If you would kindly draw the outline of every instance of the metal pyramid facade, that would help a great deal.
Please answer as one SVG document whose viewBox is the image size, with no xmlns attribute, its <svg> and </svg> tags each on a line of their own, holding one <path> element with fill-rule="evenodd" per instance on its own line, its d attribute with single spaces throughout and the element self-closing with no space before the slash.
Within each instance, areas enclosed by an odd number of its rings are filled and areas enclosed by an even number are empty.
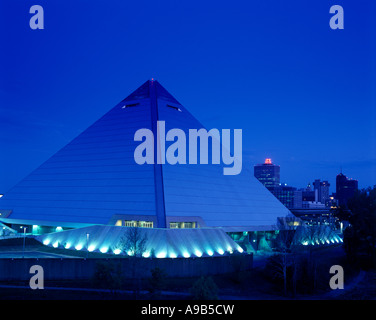
<svg viewBox="0 0 376 320">
<path fill-rule="evenodd" d="M 223 175 L 223 164 L 148 164 L 140 165 L 135 162 L 134 150 L 141 142 L 133 140 L 136 130 L 143 128 L 150 129 L 157 138 L 157 121 L 165 121 L 166 132 L 170 129 L 179 128 L 188 134 L 188 130 L 205 128 L 184 107 L 154 79 L 146 82 L 50 158 L 15 186 L 0 199 L 0 212 L 12 211 L 6 219 L 0 217 L 1 221 L 23 221 L 43 225 L 105 224 L 114 225 L 118 220 L 152 221 L 154 227 L 163 228 L 170 227 L 170 223 L 195 222 L 197 227 L 221 227 L 227 231 L 276 230 L 277 218 L 286 216 L 290 213 L 245 167 L 239 175 Z"/>
</svg>

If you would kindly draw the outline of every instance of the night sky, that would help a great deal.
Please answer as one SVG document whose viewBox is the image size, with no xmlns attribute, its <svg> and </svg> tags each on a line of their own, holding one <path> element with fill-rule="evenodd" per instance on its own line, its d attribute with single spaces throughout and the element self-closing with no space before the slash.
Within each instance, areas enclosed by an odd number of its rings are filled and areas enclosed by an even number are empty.
<svg viewBox="0 0 376 320">
<path fill-rule="evenodd" d="M 324 0 L 298 1 L 202 1 L 84 1 L 57 0 L 41 1 L 2 0 L 0 6 L 0 152 L 0 193 L 4 193 L 148 79 L 155 78 L 207 128 L 243 129 L 243 166 L 253 169 L 254 164 L 261 163 L 268 157 L 281 166 L 281 181 L 296 187 L 304 187 L 315 179 L 328 180 L 331 184 L 331 192 L 335 192 L 335 178 L 341 167 L 344 174 L 359 181 L 360 188 L 376 185 L 376 6 L 373 0 L 363 1 Z M 30 7 L 36 3 L 44 7 L 45 30 L 33 30 L 29 27 Z M 329 9 L 334 3 L 344 7 L 344 30 L 332 30 L 329 26 Z"/>
</svg>

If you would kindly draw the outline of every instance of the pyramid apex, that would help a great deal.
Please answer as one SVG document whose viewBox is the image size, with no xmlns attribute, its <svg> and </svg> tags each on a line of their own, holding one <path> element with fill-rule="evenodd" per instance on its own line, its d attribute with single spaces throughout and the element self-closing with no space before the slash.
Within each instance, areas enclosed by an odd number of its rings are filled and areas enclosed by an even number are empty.
<svg viewBox="0 0 376 320">
<path fill-rule="evenodd" d="M 157 98 L 164 99 L 173 103 L 175 103 L 181 105 L 155 78 L 150 78 L 152 79 L 148 80 L 122 101 L 126 101 L 144 99 L 151 98 L 155 93 Z M 153 86 L 153 94 L 151 91 Z"/>
</svg>

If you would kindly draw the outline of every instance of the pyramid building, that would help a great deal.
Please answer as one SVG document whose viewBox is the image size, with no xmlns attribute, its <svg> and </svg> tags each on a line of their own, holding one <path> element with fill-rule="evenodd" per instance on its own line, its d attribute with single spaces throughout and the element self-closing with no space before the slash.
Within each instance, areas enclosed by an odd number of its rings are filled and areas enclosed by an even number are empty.
<svg viewBox="0 0 376 320">
<path fill-rule="evenodd" d="M 156 151 L 154 164 L 136 164 L 134 152 L 141 142 L 135 140 L 135 132 L 141 128 L 149 129 L 155 136 L 155 148 L 158 149 L 157 138 L 162 144 L 165 139 L 157 125 L 157 121 L 164 121 L 166 133 L 169 129 L 178 128 L 184 131 L 188 138 L 188 130 L 204 128 L 198 120 L 155 80 L 149 80 L 113 108 L 6 193 L 0 200 L 0 221 L 8 226 L 17 225 L 26 225 L 32 228 L 40 227 L 53 228 L 85 228 L 95 225 L 118 226 L 136 226 L 150 228 L 187 228 L 191 229 L 210 228 L 220 228 L 225 232 L 260 231 L 276 230 L 277 226 L 277 219 L 288 215 L 289 211 L 244 167 L 239 175 L 223 175 L 224 164 L 158 164 Z M 166 147 L 173 142 L 165 142 Z"/>
</svg>

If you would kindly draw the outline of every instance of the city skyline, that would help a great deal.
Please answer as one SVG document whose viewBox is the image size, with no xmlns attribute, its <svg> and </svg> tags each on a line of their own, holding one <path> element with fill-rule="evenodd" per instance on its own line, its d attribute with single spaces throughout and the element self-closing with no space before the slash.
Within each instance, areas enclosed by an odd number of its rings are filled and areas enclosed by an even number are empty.
<svg viewBox="0 0 376 320">
<path fill-rule="evenodd" d="M 355 180 L 359 182 L 359 180 L 355 178 L 349 176 L 342 172 L 342 167 L 340 167 L 339 171 L 334 178 L 332 176 L 331 178 L 321 177 L 316 178 L 314 177 L 305 184 L 304 183 L 300 185 L 295 185 L 288 183 L 288 178 L 284 180 L 280 177 L 284 175 L 282 174 L 281 176 L 280 172 L 284 173 L 283 172 L 283 168 L 278 164 L 274 162 L 272 158 L 266 158 L 264 163 L 260 162 L 260 163 L 255 164 L 255 166 L 265 164 L 272 164 L 277 166 L 281 168 L 281 171 L 279 172 L 279 176 L 280 185 L 284 185 L 297 188 L 298 189 L 306 189 L 309 184 L 312 189 L 314 184 L 315 180 L 320 180 L 329 182 L 329 187 L 332 186 L 332 188 L 331 193 L 335 193 L 336 181 L 336 177 L 341 174 L 344 174 L 350 180 Z M 363 188 L 372 187 L 374 187 L 370 185 Z"/>
</svg>

